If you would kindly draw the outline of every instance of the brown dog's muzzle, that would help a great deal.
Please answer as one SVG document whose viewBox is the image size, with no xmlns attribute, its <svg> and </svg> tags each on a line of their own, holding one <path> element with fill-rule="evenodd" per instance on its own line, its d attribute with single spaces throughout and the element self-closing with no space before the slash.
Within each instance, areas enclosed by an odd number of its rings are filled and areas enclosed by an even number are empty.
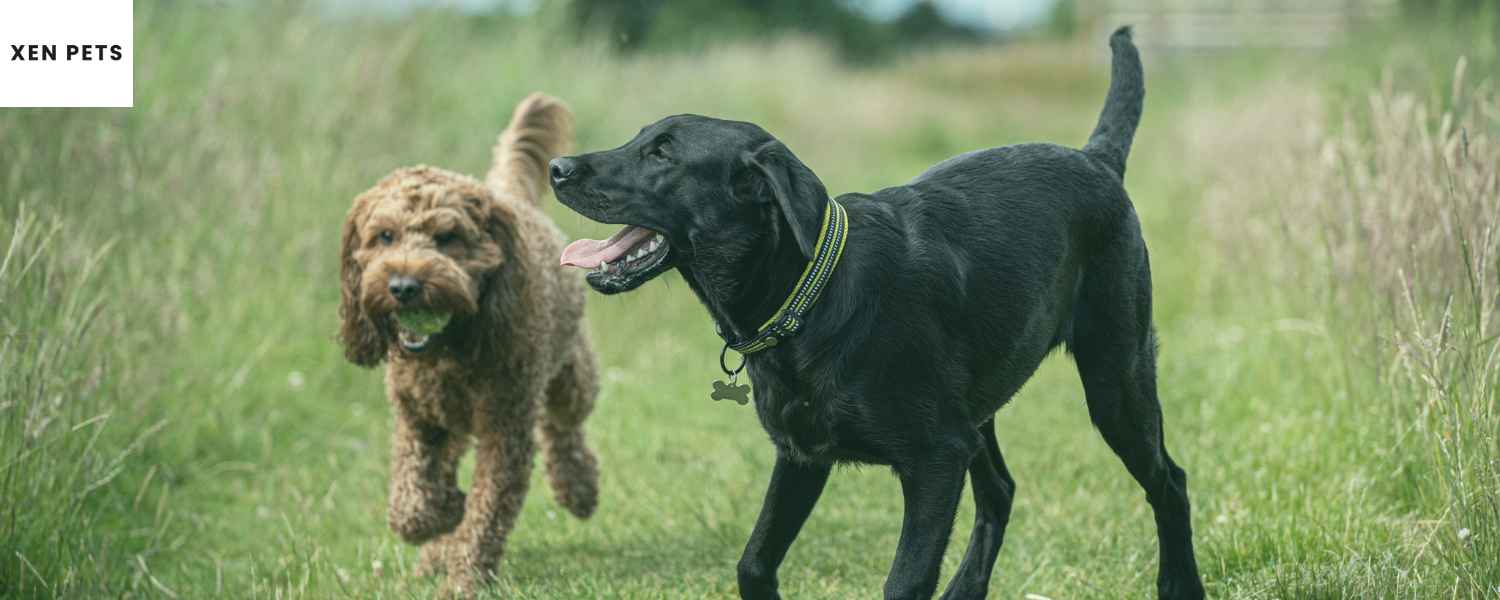
<svg viewBox="0 0 1500 600">
<path fill-rule="evenodd" d="M 364 309 L 371 317 L 392 324 L 388 331 L 394 334 L 401 346 L 411 352 L 420 352 L 441 336 L 441 331 L 425 331 L 411 327 L 412 311 L 441 316 L 445 321 L 448 317 L 478 313 L 478 292 L 476 279 L 451 259 L 436 253 L 421 252 L 410 255 L 377 259 L 367 267 L 364 278 L 365 285 L 362 291 Z"/>
<path fill-rule="evenodd" d="M 420 308 L 463 315 L 474 314 L 478 309 L 478 291 L 475 278 L 448 258 L 439 255 L 377 260 L 368 267 L 365 276 L 364 298 L 366 309 L 373 315 L 381 315 L 403 309 Z"/>
</svg>

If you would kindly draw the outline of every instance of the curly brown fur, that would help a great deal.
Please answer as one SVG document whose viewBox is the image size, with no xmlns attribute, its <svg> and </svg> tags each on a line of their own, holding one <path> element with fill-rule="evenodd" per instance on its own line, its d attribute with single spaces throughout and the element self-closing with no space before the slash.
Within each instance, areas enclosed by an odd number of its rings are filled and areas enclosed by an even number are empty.
<svg viewBox="0 0 1500 600">
<path fill-rule="evenodd" d="M 571 115 L 559 101 L 535 93 L 520 103 L 495 148 L 493 163 L 485 182 L 425 165 L 397 170 L 355 199 L 343 229 L 341 328 L 338 337 L 350 362 L 367 367 L 387 361 L 386 383 L 395 418 L 388 517 L 392 530 L 409 543 L 423 544 L 424 571 L 447 571 L 452 590 L 466 594 L 491 577 L 526 496 L 538 434 L 556 500 L 578 518 L 589 517 L 597 505 L 597 462 L 585 442 L 583 422 L 592 409 L 598 386 L 594 357 L 582 323 L 584 292 L 580 280 L 557 265 L 563 236 L 537 206 L 546 184 L 543 178 L 549 158 L 564 152 L 571 135 Z M 446 327 L 417 344 L 420 336 L 404 330 L 395 314 L 411 308 L 452 314 Z M 476 453 L 474 481 L 467 495 L 457 486 L 457 463 L 472 443 Z M 397 281 L 415 283 L 415 288 L 398 289 Z"/>
</svg>

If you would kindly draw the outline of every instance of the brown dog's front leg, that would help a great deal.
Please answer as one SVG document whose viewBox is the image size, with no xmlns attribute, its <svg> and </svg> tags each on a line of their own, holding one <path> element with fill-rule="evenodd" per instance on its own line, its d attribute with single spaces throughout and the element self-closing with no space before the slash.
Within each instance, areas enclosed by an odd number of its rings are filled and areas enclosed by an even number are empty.
<svg viewBox="0 0 1500 600">
<path fill-rule="evenodd" d="M 761 512 L 738 566 L 738 580 L 741 597 L 748 600 L 775 599 L 779 597 L 776 573 L 789 548 L 821 495 L 831 471 L 831 465 L 796 461 L 782 454 L 778 455 Z"/>
<path fill-rule="evenodd" d="M 422 423 L 405 415 L 398 414 L 392 440 L 392 464 L 389 494 L 388 519 L 391 529 L 409 543 L 420 544 L 453 530 L 462 519 L 464 512 L 464 494 L 457 487 L 456 468 L 458 460 L 465 450 L 465 436 L 434 425 Z"/>
<path fill-rule="evenodd" d="M 533 428 L 514 424 L 533 422 L 535 403 L 527 400 L 502 400 L 498 405 L 477 411 L 475 424 L 476 450 L 473 484 L 468 495 L 463 521 L 448 539 L 444 539 L 449 582 L 453 590 L 465 595 L 472 594 L 478 586 L 490 580 L 501 557 L 504 544 L 521 510 L 528 490 L 534 455 Z"/>
</svg>

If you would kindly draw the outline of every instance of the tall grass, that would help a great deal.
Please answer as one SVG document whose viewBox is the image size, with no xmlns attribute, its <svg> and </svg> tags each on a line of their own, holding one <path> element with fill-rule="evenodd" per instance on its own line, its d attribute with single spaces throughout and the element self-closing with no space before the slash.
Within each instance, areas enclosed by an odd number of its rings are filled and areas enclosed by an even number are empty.
<svg viewBox="0 0 1500 600">
<path fill-rule="evenodd" d="M 1486 87 L 1472 93 L 1463 88 L 1464 62 L 1459 61 L 1453 80 L 1453 105 L 1433 121 L 1426 105 L 1409 96 L 1385 91 L 1370 98 L 1372 131 L 1367 144 L 1344 144 L 1343 161 L 1356 175 L 1342 204 L 1365 216 L 1365 238 L 1396 238 L 1406 242 L 1360 261 L 1374 266 L 1389 261 L 1377 275 L 1383 288 L 1400 287 L 1391 327 L 1395 364 L 1390 376 L 1401 407 L 1414 418 L 1433 467 L 1431 479 L 1442 491 L 1436 494 L 1446 511 L 1434 536 L 1434 546 L 1459 589 L 1474 596 L 1500 595 L 1500 362 L 1500 141 L 1492 137 L 1500 128 L 1500 102 Z M 1390 207 L 1379 207 L 1352 200 L 1356 194 L 1374 194 L 1384 189 Z M 1357 245 L 1329 233 L 1333 244 Z"/>
<path fill-rule="evenodd" d="M 1305 109 L 1318 101 L 1282 102 L 1278 106 L 1303 106 L 1282 126 L 1310 129 L 1277 137 L 1279 145 L 1253 164 L 1228 176 L 1213 198 L 1222 236 L 1238 250 L 1252 249 L 1257 261 L 1279 267 L 1273 275 L 1283 285 L 1324 290 L 1303 298 L 1322 304 L 1346 349 L 1344 391 L 1367 397 L 1368 410 L 1388 414 L 1396 447 L 1387 454 L 1394 484 L 1381 486 L 1417 513 L 1423 530 L 1419 555 L 1435 555 L 1440 572 L 1419 573 L 1427 587 L 1463 597 L 1493 597 L 1500 592 L 1500 292 L 1500 139 L 1500 101 L 1488 81 L 1472 86 L 1465 81 L 1466 61 L 1459 59 L 1445 100 L 1432 100 L 1391 83 L 1390 76 L 1330 125 Z M 1317 588 L 1317 582 L 1303 578 L 1292 589 Z"/>
<path fill-rule="evenodd" d="M 0 550 L 0 587 L 24 596 L 68 596 L 115 587 L 107 582 L 118 575 L 114 561 L 149 551 L 151 545 L 97 532 L 109 514 L 101 505 L 122 499 L 99 497 L 156 430 L 120 431 L 136 422 L 111 402 L 116 371 L 107 348 L 119 323 L 110 320 L 96 275 L 108 256 L 108 246 L 90 247 L 71 240 L 61 220 L 40 216 L 21 204 L 13 214 L 0 209 L 0 221 L 11 225 L 0 233 Z M 139 509 L 144 495 L 134 496 L 130 508 Z"/>
</svg>

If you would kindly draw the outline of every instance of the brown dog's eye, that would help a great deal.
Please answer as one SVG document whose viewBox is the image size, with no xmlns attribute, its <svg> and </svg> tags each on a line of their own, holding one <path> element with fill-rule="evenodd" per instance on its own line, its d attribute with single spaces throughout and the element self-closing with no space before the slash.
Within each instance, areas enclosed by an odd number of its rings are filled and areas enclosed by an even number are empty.
<svg viewBox="0 0 1500 600">
<path fill-rule="evenodd" d="M 382 245 L 390 245 L 394 240 L 394 233 L 388 230 L 384 230 L 378 235 L 378 239 Z"/>
<path fill-rule="evenodd" d="M 458 233 L 449 231 L 437 234 L 433 239 L 436 244 L 440 246 L 445 246 L 457 241 L 458 241 Z"/>
</svg>

